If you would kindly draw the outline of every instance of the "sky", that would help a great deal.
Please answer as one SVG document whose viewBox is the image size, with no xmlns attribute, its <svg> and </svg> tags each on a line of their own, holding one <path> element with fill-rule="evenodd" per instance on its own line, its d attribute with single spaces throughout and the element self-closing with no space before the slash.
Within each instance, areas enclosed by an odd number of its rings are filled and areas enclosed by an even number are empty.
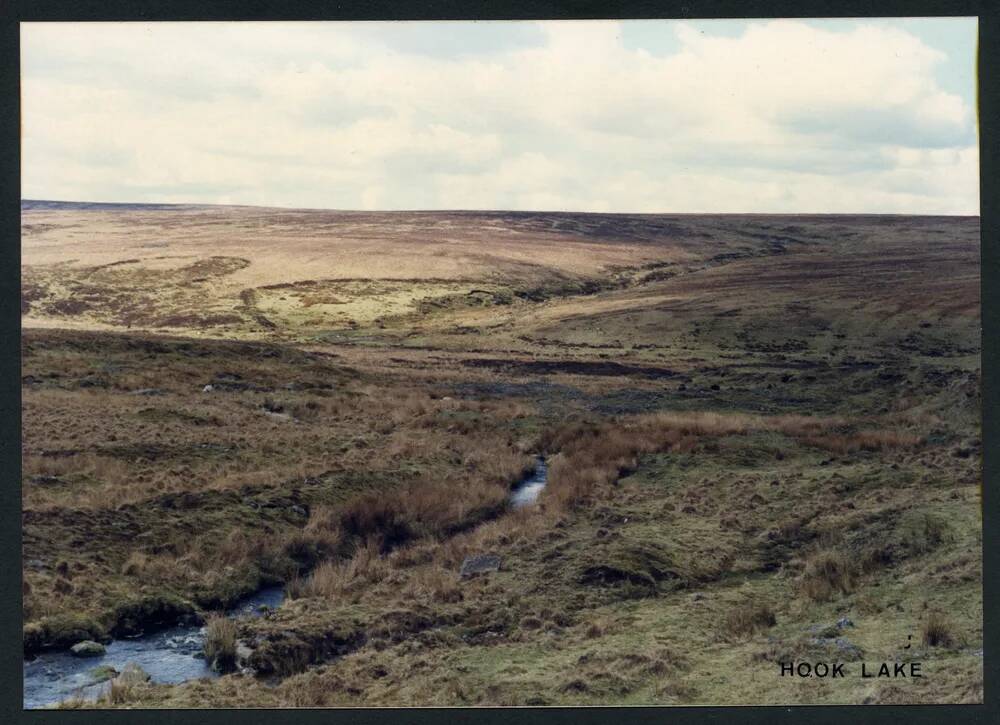
<svg viewBox="0 0 1000 725">
<path fill-rule="evenodd" d="M 239 204 L 338 209 L 481 209 L 677 213 L 701 212 L 979 214 L 975 62 L 977 26 L 975 17 L 817 20 L 273 23 L 26 23 L 21 26 L 22 88 L 22 198 L 84 201 Z"/>
</svg>

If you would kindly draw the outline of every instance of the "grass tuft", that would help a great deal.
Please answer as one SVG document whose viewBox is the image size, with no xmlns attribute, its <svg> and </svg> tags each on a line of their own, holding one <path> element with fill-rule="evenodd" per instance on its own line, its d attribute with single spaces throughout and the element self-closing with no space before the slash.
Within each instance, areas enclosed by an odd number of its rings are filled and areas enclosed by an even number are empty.
<svg viewBox="0 0 1000 725">
<path fill-rule="evenodd" d="M 766 604 L 758 604 L 747 602 L 735 606 L 727 613 L 724 624 L 725 632 L 732 637 L 739 638 L 751 636 L 757 632 L 774 626 L 777 620 L 774 611 Z"/>
<path fill-rule="evenodd" d="M 818 602 L 827 601 L 838 595 L 849 594 L 856 588 L 857 570 L 855 563 L 843 552 L 837 549 L 823 549 L 814 553 L 806 562 L 800 582 L 800 590 L 807 598 Z"/>
<path fill-rule="evenodd" d="M 203 650 L 207 662 L 215 669 L 223 672 L 232 670 L 235 666 L 236 656 L 237 626 L 235 620 L 222 616 L 215 616 L 207 622 Z"/>
<path fill-rule="evenodd" d="M 921 624 L 921 635 L 924 645 L 934 647 L 951 647 L 955 645 L 957 638 L 953 624 L 942 612 L 934 610 L 930 612 Z"/>
</svg>

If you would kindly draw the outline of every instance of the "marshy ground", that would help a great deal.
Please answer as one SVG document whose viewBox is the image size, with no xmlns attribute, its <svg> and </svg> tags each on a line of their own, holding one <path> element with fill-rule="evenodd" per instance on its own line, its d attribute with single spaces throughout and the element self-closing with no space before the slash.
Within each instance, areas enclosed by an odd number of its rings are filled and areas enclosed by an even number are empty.
<svg viewBox="0 0 1000 725">
<path fill-rule="evenodd" d="M 25 654 L 202 619 L 264 586 L 284 585 L 289 598 L 269 616 L 236 621 L 250 672 L 178 685 L 122 683 L 100 705 L 144 707 L 408 705 L 863 703 L 972 702 L 982 699 L 979 228 L 978 218 L 697 216 L 470 213 L 349 213 L 201 207 L 94 207 L 27 202 L 23 214 L 23 493 Z M 537 506 L 511 510 L 508 492 L 534 467 L 537 454 L 548 460 L 548 481 Z M 781 661 L 845 661 L 856 674 L 839 680 L 781 677 Z M 923 678 L 901 680 L 861 679 L 860 662 L 920 661 Z M 457 574 L 466 555 L 498 554 L 501 570 L 467 579 Z"/>
</svg>

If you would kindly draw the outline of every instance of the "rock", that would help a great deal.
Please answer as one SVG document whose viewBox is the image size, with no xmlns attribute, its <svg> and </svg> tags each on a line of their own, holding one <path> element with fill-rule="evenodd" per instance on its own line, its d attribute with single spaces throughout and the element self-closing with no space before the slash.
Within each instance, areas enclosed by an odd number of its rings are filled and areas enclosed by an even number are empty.
<svg viewBox="0 0 1000 725">
<path fill-rule="evenodd" d="M 101 665 L 90 670 L 88 674 L 90 675 L 94 684 L 100 683 L 115 678 L 119 673 L 115 668 L 109 665 Z"/>
<path fill-rule="evenodd" d="M 309 513 L 305 507 L 296 504 L 291 506 L 290 510 L 295 514 L 302 517 L 308 517 Z"/>
<path fill-rule="evenodd" d="M 467 578 L 477 574 L 498 571 L 501 565 L 501 559 L 499 556 L 490 554 L 482 554 L 466 557 L 461 566 L 460 571 L 461 578 Z"/>
<path fill-rule="evenodd" d="M 85 640 L 72 646 L 70 652 L 77 657 L 95 657 L 105 654 L 106 648 L 101 644 L 92 640 Z"/>
<path fill-rule="evenodd" d="M 115 679 L 118 684 L 127 685 L 141 684 L 147 682 L 151 679 L 150 675 L 143 670 L 136 662 L 128 662 L 125 666 L 122 671 Z"/>
<path fill-rule="evenodd" d="M 855 627 L 853 621 L 846 617 L 842 617 L 833 624 L 825 626 L 823 625 L 813 625 L 809 627 L 809 631 L 817 636 L 818 639 L 822 639 L 829 640 L 839 638 L 843 629 Z"/>
<path fill-rule="evenodd" d="M 211 392 L 214 390 L 214 386 L 210 384 L 208 384 L 203 387 L 202 392 L 207 393 Z"/>
<path fill-rule="evenodd" d="M 839 651 L 845 656 L 855 659 L 860 659 L 863 655 L 863 650 L 858 646 L 852 643 L 844 637 L 839 637 L 834 640 L 834 643 Z"/>
<path fill-rule="evenodd" d="M 253 654 L 254 650 L 250 647 L 242 640 L 238 640 L 236 645 L 235 654 L 235 660 L 236 668 L 242 671 L 243 670 L 250 669 L 250 660 Z"/>
<path fill-rule="evenodd" d="M 87 375 L 79 380 L 78 383 L 79 387 L 84 388 L 89 388 L 96 387 L 105 388 L 109 387 L 108 381 L 103 377 L 95 375 Z"/>
</svg>

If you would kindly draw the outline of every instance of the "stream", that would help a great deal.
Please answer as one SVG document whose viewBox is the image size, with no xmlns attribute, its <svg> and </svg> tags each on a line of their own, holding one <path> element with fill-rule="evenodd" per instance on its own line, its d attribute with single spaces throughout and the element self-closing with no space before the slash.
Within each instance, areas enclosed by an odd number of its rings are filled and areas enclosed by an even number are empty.
<svg viewBox="0 0 1000 725">
<path fill-rule="evenodd" d="M 120 672 L 129 661 L 136 663 L 149 674 L 154 682 L 173 684 L 192 679 L 217 677 L 218 673 L 211 669 L 201 655 L 205 632 L 202 626 L 181 625 L 133 638 L 116 639 L 106 645 L 106 654 L 93 657 L 76 657 L 68 651 L 43 652 L 33 659 L 23 662 L 23 708 L 28 709 L 43 708 L 76 696 L 95 701 L 107 688 L 108 681 L 96 682 L 93 673 L 96 668 L 111 667 Z M 279 607 L 284 598 L 283 586 L 264 588 L 240 601 L 226 616 L 260 616 L 260 607 Z"/>
<path fill-rule="evenodd" d="M 205 632 L 202 626 L 181 625 L 133 638 L 116 639 L 106 645 L 106 654 L 93 657 L 76 657 L 67 650 L 44 652 L 23 664 L 23 708 L 28 709 L 44 708 L 74 697 L 95 700 L 105 692 L 109 684 L 107 680 L 97 681 L 95 669 L 111 667 L 120 673 L 128 662 L 136 662 L 156 683 L 175 684 L 194 679 L 218 677 L 201 655 Z M 512 509 L 517 509 L 534 504 L 547 482 L 547 466 L 544 458 L 538 457 L 534 470 L 511 490 L 509 501 Z M 278 608 L 285 598 L 283 586 L 264 588 L 242 600 L 226 614 L 230 617 L 261 616 L 262 608 Z"/>
<path fill-rule="evenodd" d="M 535 469 L 511 491 L 509 502 L 512 508 L 518 509 L 535 503 L 539 495 L 546 485 L 548 471 L 545 459 L 539 456 L 536 461 Z"/>
</svg>

